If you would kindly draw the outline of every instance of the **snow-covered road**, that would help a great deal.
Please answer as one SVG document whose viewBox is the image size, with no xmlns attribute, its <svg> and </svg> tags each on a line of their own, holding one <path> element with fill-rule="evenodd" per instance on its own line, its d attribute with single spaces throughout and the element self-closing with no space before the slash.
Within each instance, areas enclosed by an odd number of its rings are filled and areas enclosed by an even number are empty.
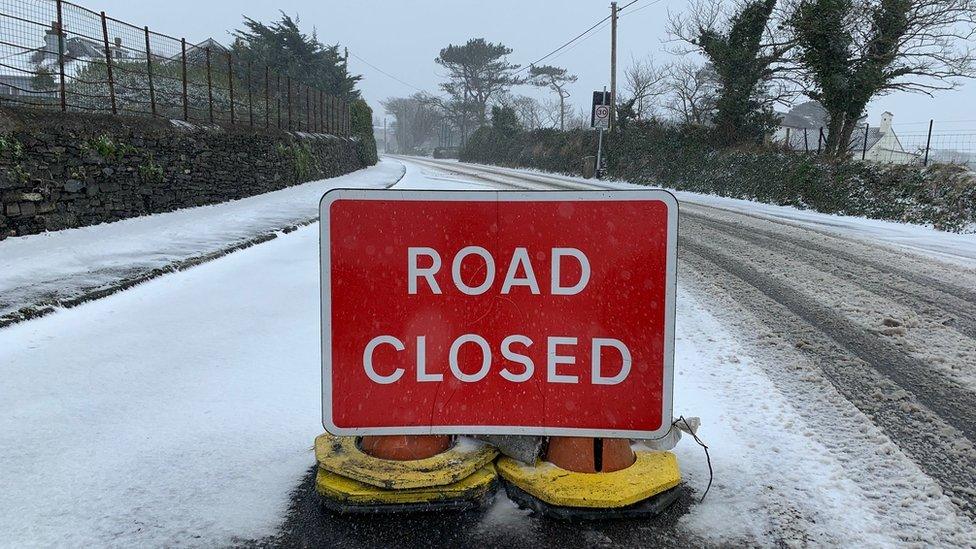
<svg viewBox="0 0 976 549">
<path fill-rule="evenodd" d="M 20 320 L 17 311 L 26 308 L 37 309 L 84 300 L 87 295 L 109 293 L 161 270 L 171 271 L 232 249 L 274 238 L 281 231 L 316 219 L 318 200 L 327 190 L 340 187 L 384 188 L 396 183 L 403 174 L 403 165 L 394 161 L 385 161 L 374 167 L 331 179 L 315 181 L 265 194 L 219 204 L 129 219 L 113 223 L 0 240 L 0 327 L 5 320 Z"/>
<path fill-rule="evenodd" d="M 486 513 L 430 519 L 338 520 L 314 507 L 302 480 L 313 461 L 310 441 L 320 432 L 317 230 L 307 226 L 270 241 L 56 314 L 0 329 L 0 407 L 8 412 L 0 418 L 0 546 L 206 546 L 256 543 L 370 545 L 413 545 L 451 540 L 456 545 L 622 544 L 832 545 L 973 544 L 972 484 L 954 486 L 973 477 L 973 452 L 964 404 L 973 396 L 974 335 L 966 332 L 975 303 L 962 290 L 975 288 L 973 273 L 844 238 L 840 240 L 766 219 L 703 207 L 683 208 L 676 356 L 675 413 L 703 417 L 702 437 L 710 444 L 716 479 L 707 500 L 675 522 L 566 525 L 537 520 L 517 511 L 502 495 Z M 407 174 L 396 188 L 471 188 L 548 185 L 538 173 L 529 180 L 498 181 L 476 169 L 407 161 Z M 700 493 L 709 479 L 704 457 L 693 441 L 683 440 L 676 450 L 689 485 Z M 803 317 L 810 294 L 818 296 L 816 315 Z M 931 340 L 952 349 L 932 356 Z M 933 284 L 920 290 L 911 277 Z M 395 162 L 378 167 L 394 174 Z"/>
</svg>

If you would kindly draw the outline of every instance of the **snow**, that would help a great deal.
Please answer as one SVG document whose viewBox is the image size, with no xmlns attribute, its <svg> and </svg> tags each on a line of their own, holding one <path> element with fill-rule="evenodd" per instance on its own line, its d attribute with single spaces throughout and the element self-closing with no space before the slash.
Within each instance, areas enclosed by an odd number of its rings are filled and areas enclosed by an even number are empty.
<svg viewBox="0 0 976 549">
<path fill-rule="evenodd" d="M 129 219 L 113 223 L 7 239 L 0 242 L 0 316 L 43 300 L 69 298 L 91 289 L 101 288 L 127 278 L 183 260 L 218 251 L 259 236 L 275 232 L 289 226 L 306 222 L 316 217 L 319 197 L 328 189 L 344 187 L 384 188 L 402 176 L 404 168 L 399 162 L 386 160 L 376 166 L 339 177 L 316 181 L 230 202 Z"/>
<path fill-rule="evenodd" d="M 976 267 L 976 234 L 960 234 L 944 232 L 920 225 L 825 213 L 752 201 L 684 191 L 670 190 L 679 201 L 735 211 L 830 233 L 907 249 L 917 253 L 969 267 Z M 583 187 L 595 188 L 646 188 L 645 186 L 621 181 L 599 181 L 559 175 L 533 170 L 504 168 L 471 164 L 480 168 L 487 168 L 499 174 L 507 173 L 524 175 L 534 173 L 557 179 Z M 466 163 L 454 163 L 462 169 Z"/>
<path fill-rule="evenodd" d="M 740 344 L 739 338 L 708 312 L 696 297 L 679 285 L 676 330 L 675 416 L 701 416 L 700 436 L 710 449 L 716 479 L 703 504 L 694 506 L 682 520 L 683 526 L 712 543 L 728 542 L 730 538 L 750 540 L 763 545 L 793 544 L 823 546 L 887 546 L 928 540 L 965 545 L 966 540 L 976 539 L 976 530 L 909 457 L 896 450 L 889 440 L 847 401 L 837 411 L 822 400 L 820 415 L 855 418 L 864 439 L 846 441 L 863 463 L 876 464 L 863 472 L 823 442 L 843 434 L 829 431 L 826 416 L 812 423 L 797 410 L 797 400 L 784 393 L 764 374 L 763 369 L 780 367 Z M 690 436 L 685 435 L 675 450 L 687 482 L 701 494 L 707 485 L 708 472 L 703 452 Z M 899 483 L 893 486 L 890 471 L 898 471 Z"/>
<path fill-rule="evenodd" d="M 283 520 L 291 492 L 313 461 L 311 442 L 321 432 L 317 227 L 307 226 L 269 242 L 46 317 L 0 329 L 0 409 L 0 464 L 5 486 L 0 493 L 0 545 L 19 546 L 212 546 L 271 535 Z M 196 254 L 205 246 L 222 246 L 220 235 L 243 236 L 313 214 L 324 189 L 349 184 L 388 186 L 401 165 L 386 161 L 377 169 L 327 181 L 269 205 L 269 196 L 212 215 L 203 208 L 134 221 L 132 229 L 115 233 L 127 246 L 117 257 L 93 244 L 89 256 L 124 265 L 153 245 L 136 242 L 165 227 L 175 253 Z M 44 241 L 45 254 L 20 248 L 27 261 L 44 261 L 20 267 L 36 275 L 57 259 L 47 242 L 61 242 L 62 234 L 49 234 Z M 183 232 L 198 221 L 215 232 L 202 242 Z M 408 176 L 397 188 L 423 188 L 426 183 Z M 455 189 L 485 188 L 478 184 L 454 184 Z M 189 216 L 178 224 L 165 223 L 175 215 Z M 70 231 L 80 240 L 91 230 Z"/>
<path fill-rule="evenodd" d="M 12 546 L 215 546 L 272 535 L 283 520 L 291 493 L 314 460 L 311 441 L 321 432 L 317 229 L 308 225 L 269 242 L 46 317 L 0 329 L 0 410 L 0 467 L 5 482 L 0 495 L 0 544 Z M 679 526 L 710 542 L 738 545 L 894 545 L 908 543 L 964 543 L 976 538 L 973 527 L 920 469 L 844 399 L 823 399 L 821 412 L 812 412 L 771 381 L 766 372 L 782 366 L 757 353 L 708 311 L 709 304 L 679 286 L 676 343 L 675 413 L 702 417 L 701 437 L 710 445 L 717 479 L 704 504 L 693 506 Z M 15 266 L 26 276 L 38 277 L 52 267 L 73 278 L 90 261 L 120 269 L 132 262 L 170 261 L 311 216 L 324 187 L 354 184 L 382 186 L 399 173 L 396 162 L 384 162 L 377 169 L 319 183 L 320 187 L 273 203 L 267 195 L 243 204 L 193 210 L 23 240 Z M 676 449 L 687 482 L 701 494 L 708 475 L 701 450 L 687 435 Z M 486 528 L 519 528 L 531 519 L 500 497 L 480 526 Z M 397 188 L 484 189 L 486 182 L 426 181 L 423 170 L 410 165 Z M 846 423 L 859 434 L 832 445 L 836 421 Z M 190 228 L 202 222 L 209 234 L 200 240 Z M 57 258 L 71 249 L 73 240 L 81 249 L 75 258 Z M 112 238 L 112 245 L 98 245 L 102 233 Z M 156 246 L 165 250 L 158 260 L 149 253 Z"/>
</svg>

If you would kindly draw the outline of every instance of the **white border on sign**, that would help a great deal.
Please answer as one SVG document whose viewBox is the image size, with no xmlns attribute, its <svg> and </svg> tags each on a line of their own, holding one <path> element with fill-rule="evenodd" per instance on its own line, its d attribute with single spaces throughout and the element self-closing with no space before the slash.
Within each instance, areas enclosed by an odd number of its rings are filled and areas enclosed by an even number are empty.
<svg viewBox="0 0 976 549">
<path fill-rule="evenodd" d="M 333 189 L 325 193 L 319 204 L 321 319 L 322 387 L 322 425 L 329 433 L 340 436 L 452 434 L 488 434 L 656 439 L 664 437 L 670 430 L 673 422 L 674 337 L 676 291 L 678 219 L 678 203 L 674 195 L 664 189 L 630 190 L 529 191 L 403 190 Z M 659 201 L 666 204 L 668 212 L 668 243 L 667 252 L 664 378 L 661 418 L 661 427 L 653 431 L 498 425 L 462 426 L 343 428 L 334 425 L 332 402 L 331 247 L 330 230 L 331 206 L 335 201 L 345 200 L 440 201 L 490 201 L 505 202 L 528 201 Z"/>
</svg>

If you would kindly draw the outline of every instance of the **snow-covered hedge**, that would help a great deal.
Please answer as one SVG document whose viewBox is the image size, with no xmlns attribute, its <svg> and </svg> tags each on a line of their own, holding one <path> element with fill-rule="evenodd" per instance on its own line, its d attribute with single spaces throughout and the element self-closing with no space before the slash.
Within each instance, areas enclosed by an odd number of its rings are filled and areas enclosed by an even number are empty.
<svg viewBox="0 0 976 549">
<path fill-rule="evenodd" d="M 742 149 L 719 149 L 711 145 L 701 129 L 672 127 L 651 123 L 631 123 L 625 130 L 607 137 L 607 161 L 610 178 L 677 189 L 811 209 L 818 211 L 931 225 L 938 229 L 955 232 L 976 232 L 976 175 L 961 165 L 935 165 L 928 167 L 880 164 L 857 161 L 827 162 L 814 155 L 761 147 Z M 540 130 L 505 136 L 490 128 L 482 128 L 470 139 L 461 156 L 466 161 L 528 167 L 578 175 L 582 165 L 582 157 L 596 154 L 596 132 Z"/>
</svg>

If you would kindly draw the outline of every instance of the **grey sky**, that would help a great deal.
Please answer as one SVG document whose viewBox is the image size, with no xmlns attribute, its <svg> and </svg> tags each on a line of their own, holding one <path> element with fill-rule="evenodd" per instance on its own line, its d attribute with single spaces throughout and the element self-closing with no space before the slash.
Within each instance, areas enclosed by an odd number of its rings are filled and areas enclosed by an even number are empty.
<svg viewBox="0 0 976 549">
<path fill-rule="evenodd" d="M 92 10 L 103 10 L 117 18 L 149 26 L 162 32 L 196 41 L 211 36 L 226 43 L 229 31 L 240 26 L 243 15 L 262 20 L 277 19 L 279 10 L 300 15 L 303 29 L 316 28 L 323 43 L 339 43 L 370 63 L 420 89 L 436 91 L 443 72 L 433 61 L 440 48 L 450 43 L 462 43 L 472 36 L 503 43 L 514 49 L 510 61 L 527 65 L 609 14 L 609 0 L 496 0 L 479 2 L 471 0 L 426 0 L 404 1 L 380 0 L 328 1 L 286 0 L 275 2 L 248 0 L 225 1 L 175 0 L 160 1 L 104 0 L 75 0 Z M 930 117 L 936 119 L 943 130 L 976 129 L 976 82 L 969 81 L 959 90 L 939 93 L 934 99 L 924 95 L 899 93 L 878 99 L 869 106 L 869 118 L 874 125 L 884 109 L 894 113 L 896 128 L 919 132 Z M 650 55 L 660 62 L 666 61 L 664 28 L 668 9 L 681 11 L 687 0 L 641 0 L 623 14 L 619 30 L 619 62 L 625 66 L 632 58 Z M 581 78 L 571 89 L 573 102 L 581 105 L 588 100 L 589 92 L 609 83 L 609 27 L 547 62 L 567 67 Z M 352 57 L 350 69 L 365 76 L 361 84 L 365 96 L 377 112 L 381 113 L 380 99 L 411 94 L 415 91 Z M 515 92 L 539 96 L 540 92 L 524 86 Z"/>
</svg>

